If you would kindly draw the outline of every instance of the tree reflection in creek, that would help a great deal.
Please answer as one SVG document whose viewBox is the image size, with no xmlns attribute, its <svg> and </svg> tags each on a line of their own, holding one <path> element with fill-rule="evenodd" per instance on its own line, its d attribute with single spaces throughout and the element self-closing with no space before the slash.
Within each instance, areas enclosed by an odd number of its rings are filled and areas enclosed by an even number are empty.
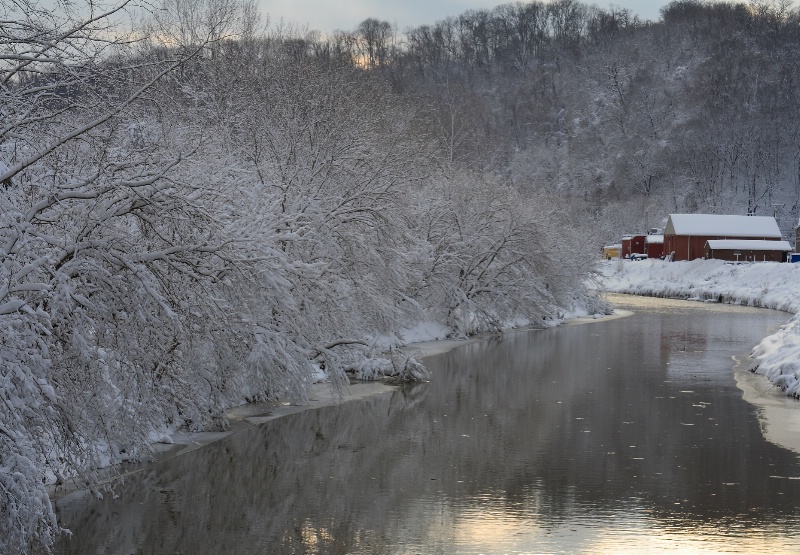
<svg viewBox="0 0 800 555">
<path fill-rule="evenodd" d="M 116 487 L 119 498 L 91 504 L 73 500 L 59 503 L 61 519 L 75 534 L 59 546 L 62 553 L 344 553 L 622 552 L 664 547 L 706 551 L 751 551 L 767 542 L 772 552 L 789 551 L 799 522 L 800 468 L 796 454 L 763 440 L 754 407 L 743 401 L 735 383 L 731 357 L 747 351 L 786 316 L 777 312 L 671 303 L 652 306 L 631 301 L 635 316 L 602 323 L 509 335 L 502 339 L 474 343 L 429 360 L 433 382 L 403 388 L 390 395 L 289 416 L 235 434 L 226 439 L 154 467 Z"/>
</svg>

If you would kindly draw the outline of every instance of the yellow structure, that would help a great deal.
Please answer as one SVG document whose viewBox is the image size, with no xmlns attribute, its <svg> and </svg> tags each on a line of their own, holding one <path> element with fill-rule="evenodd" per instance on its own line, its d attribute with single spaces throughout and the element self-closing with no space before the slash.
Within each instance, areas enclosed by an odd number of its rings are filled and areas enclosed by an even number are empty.
<svg viewBox="0 0 800 555">
<path fill-rule="evenodd" d="M 604 259 L 609 260 L 616 258 L 620 258 L 620 256 L 622 245 L 620 244 L 616 244 L 612 245 L 604 246 L 602 251 Z"/>
</svg>

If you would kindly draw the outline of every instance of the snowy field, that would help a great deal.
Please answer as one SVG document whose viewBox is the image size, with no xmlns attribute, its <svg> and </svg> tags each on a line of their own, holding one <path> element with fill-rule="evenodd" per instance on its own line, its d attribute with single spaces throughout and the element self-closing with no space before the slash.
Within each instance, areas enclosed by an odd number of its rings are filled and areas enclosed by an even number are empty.
<svg viewBox="0 0 800 555">
<path fill-rule="evenodd" d="M 720 302 L 775 309 L 789 313 L 788 322 L 776 333 L 765 338 L 753 351 L 752 369 L 767 377 L 788 395 L 800 399 L 800 264 L 778 263 L 731 264 L 715 260 L 697 260 L 689 262 L 665 262 L 660 260 L 622 261 L 603 262 L 599 287 L 610 292 L 685 299 L 708 302 Z"/>
</svg>

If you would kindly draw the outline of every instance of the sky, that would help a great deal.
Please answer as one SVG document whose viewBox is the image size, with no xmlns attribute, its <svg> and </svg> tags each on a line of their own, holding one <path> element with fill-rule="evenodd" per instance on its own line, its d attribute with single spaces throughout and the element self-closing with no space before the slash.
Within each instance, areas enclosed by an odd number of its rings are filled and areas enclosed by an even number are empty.
<svg viewBox="0 0 800 555">
<path fill-rule="evenodd" d="M 352 31 L 365 19 L 374 18 L 396 24 L 400 32 L 406 28 L 435 23 L 450 16 L 456 16 L 470 9 L 490 9 L 512 0 L 343 0 L 258 0 L 262 14 L 269 17 L 273 24 L 278 23 L 282 18 L 284 22 L 327 33 L 337 30 Z M 584 1 L 588 4 L 595 4 L 601 8 L 607 9 L 612 6 L 626 8 L 642 19 L 659 20 L 659 9 L 670 2 L 667 0 L 617 0 L 609 3 Z"/>
</svg>

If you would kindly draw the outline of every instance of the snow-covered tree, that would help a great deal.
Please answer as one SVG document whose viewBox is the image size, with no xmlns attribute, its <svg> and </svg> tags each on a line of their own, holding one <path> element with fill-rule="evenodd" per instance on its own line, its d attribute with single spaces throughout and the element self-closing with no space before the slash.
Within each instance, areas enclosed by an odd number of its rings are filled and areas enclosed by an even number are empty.
<svg viewBox="0 0 800 555">
<path fill-rule="evenodd" d="M 270 340 L 270 357 L 262 356 L 266 332 L 256 328 L 229 299 L 236 299 L 238 281 L 255 279 L 237 268 L 240 256 L 225 235 L 229 228 L 212 213 L 221 192 L 196 175 L 178 172 L 195 150 L 196 136 L 165 124 L 162 111 L 152 104 L 154 85 L 203 50 L 202 43 L 155 60 L 144 60 L 129 51 L 131 36 L 117 35 L 116 19 L 126 12 L 127 1 L 103 11 L 97 3 L 67 3 L 50 12 L 34 1 L 21 0 L 1 6 L 0 106 L 4 114 L 0 140 L 0 360 L 0 552 L 25 551 L 31 542 L 48 547 L 57 528 L 45 485 L 78 476 L 99 495 L 98 468 L 143 455 L 153 432 L 171 425 L 205 426 L 220 414 L 219 391 L 266 396 L 278 390 L 268 379 L 230 389 L 220 368 L 247 367 L 296 370 L 301 359 L 297 349 L 275 349 L 282 339 Z M 209 356 L 218 364 L 212 370 L 191 364 Z M 281 293 L 274 278 L 259 286 Z"/>
<path fill-rule="evenodd" d="M 423 319 L 437 319 L 463 335 L 524 323 L 537 324 L 575 305 L 603 308 L 581 294 L 592 263 L 578 225 L 541 190 L 513 186 L 502 176 L 467 172 L 496 162 L 490 143 L 501 117 L 472 86 L 481 80 L 467 72 L 447 95 L 450 109 L 426 105 L 421 89 L 406 97 L 384 80 L 401 73 L 385 70 L 399 53 L 380 47 L 365 67 L 344 38 L 332 45 L 283 27 L 264 37 L 254 2 L 165 0 L 142 32 L 121 33 L 133 4 L 123 1 L 103 11 L 99 2 L 62 2 L 52 11 L 34 0 L 0 4 L 0 391 L 0 552 L 26 551 L 30 545 L 49 546 L 58 530 L 46 488 L 73 479 L 102 495 L 101 468 L 147 455 L 150 441 L 181 426 L 196 430 L 224 424 L 226 408 L 252 400 L 302 399 L 317 370 L 323 369 L 334 386 L 345 384 L 347 368 L 372 376 L 389 373 L 401 379 L 427 379 L 423 365 L 393 348 L 391 360 L 375 356 L 399 343 L 402 332 Z M 489 28 L 481 27 L 463 58 L 475 68 L 499 68 Z M 488 12 L 475 12 L 462 23 L 481 26 L 491 19 Z M 548 129 L 564 125 L 566 110 L 546 120 Z M 523 122 L 515 127 L 519 144 L 526 144 Z M 545 113 L 542 104 L 524 113 Z"/>
<path fill-rule="evenodd" d="M 561 309 L 586 305 L 572 297 L 592 270 L 587 245 L 574 235 L 582 227 L 578 221 L 559 221 L 556 206 L 547 197 L 541 196 L 534 202 L 525 201 L 517 189 L 497 178 L 482 178 L 466 172 L 448 179 L 442 179 L 415 194 L 418 217 L 413 224 L 420 246 L 415 259 L 422 278 L 415 286 L 413 295 L 431 310 L 442 311 L 448 324 L 460 335 L 469 335 L 484 331 L 499 331 L 513 325 L 541 326 Z"/>
</svg>

